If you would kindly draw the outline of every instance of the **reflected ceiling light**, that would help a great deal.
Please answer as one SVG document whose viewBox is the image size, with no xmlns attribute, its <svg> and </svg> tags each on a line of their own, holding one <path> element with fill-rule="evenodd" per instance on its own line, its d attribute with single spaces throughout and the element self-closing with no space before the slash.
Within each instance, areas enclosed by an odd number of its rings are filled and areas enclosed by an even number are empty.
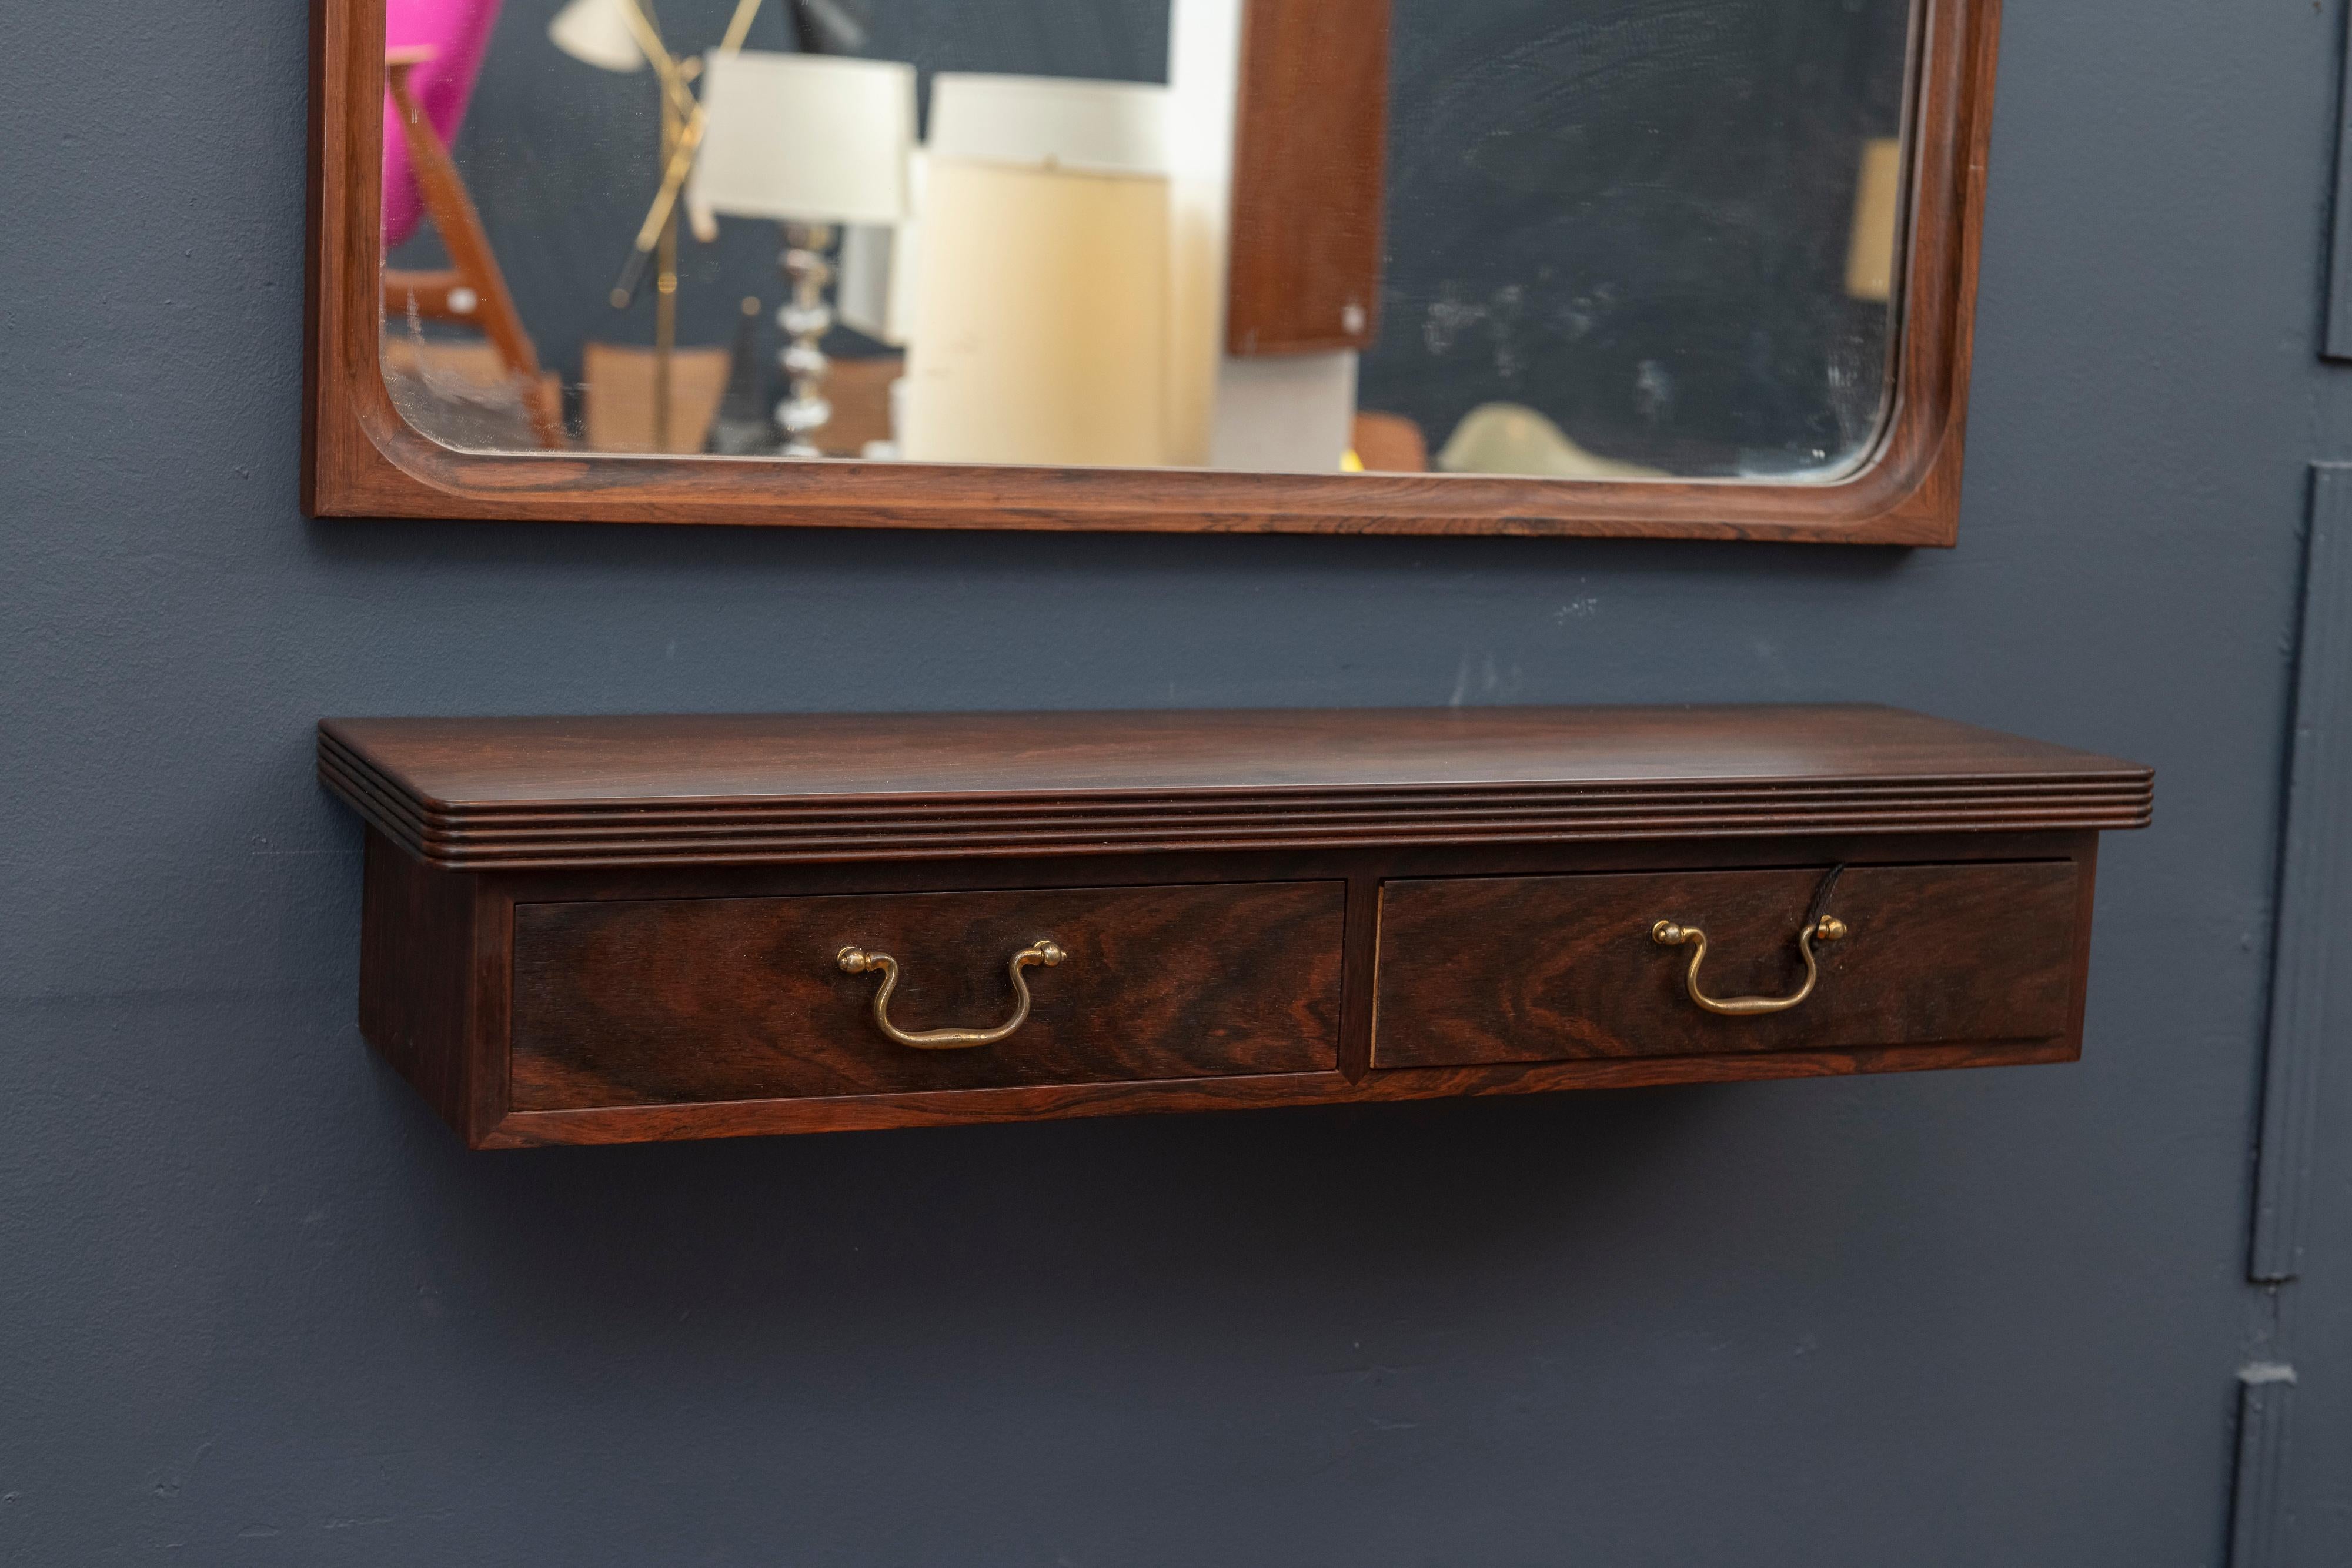
<svg viewBox="0 0 2352 1568">
<path fill-rule="evenodd" d="M 581 62 L 614 73 L 631 73 L 643 69 L 647 62 L 635 38 L 627 12 L 635 0 L 571 0 L 549 25 L 549 38 L 565 54 Z"/>
</svg>

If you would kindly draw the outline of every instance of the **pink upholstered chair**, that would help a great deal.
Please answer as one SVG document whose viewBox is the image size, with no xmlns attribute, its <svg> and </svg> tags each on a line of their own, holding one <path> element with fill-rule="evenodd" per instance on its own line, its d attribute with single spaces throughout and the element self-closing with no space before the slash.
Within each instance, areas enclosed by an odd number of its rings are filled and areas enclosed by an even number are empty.
<svg viewBox="0 0 2352 1568">
<path fill-rule="evenodd" d="M 526 413 L 538 444 L 551 450 L 566 444 L 560 387 L 543 371 L 448 144 L 464 117 L 497 17 L 499 0 L 387 0 L 387 93 L 384 148 L 384 238 L 387 252 L 413 234 L 423 217 L 430 217 L 449 256 L 450 269 L 437 273 L 384 269 L 383 290 L 387 319 L 431 319 L 465 325 L 488 336 L 517 404 Z M 430 350 L 419 340 L 411 350 L 421 358 Z"/>
<path fill-rule="evenodd" d="M 499 14 L 501 0 L 386 0 L 387 52 L 429 48 L 431 57 L 415 68 L 410 76 L 412 94 L 444 144 L 453 141 L 467 111 Z M 386 102 L 388 133 L 384 139 L 384 237 L 387 249 L 402 244 L 414 233 L 424 213 L 406 141 L 396 132 L 394 106 Z"/>
</svg>

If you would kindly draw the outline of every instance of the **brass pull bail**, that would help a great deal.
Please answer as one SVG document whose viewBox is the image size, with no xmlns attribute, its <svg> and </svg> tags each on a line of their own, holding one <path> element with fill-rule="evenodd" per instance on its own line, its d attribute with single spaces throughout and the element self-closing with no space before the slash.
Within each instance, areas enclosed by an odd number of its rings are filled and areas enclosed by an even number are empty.
<svg viewBox="0 0 2352 1568">
<path fill-rule="evenodd" d="M 1850 929 L 1843 921 L 1822 912 L 1831 893 L 1844 867 L 1833 867 L 1819 888 L 1797 937 L 1807 976 L 1801 988 L 1791 996 L 1781 998 L 1748 997 L 1725 998 L 1711 998 L 1701 989 L 1700 972 L 1707 953 L 1707 939 L 1702 928 L 1678 924 L 1671 919 L 1658 921 L 1652 929 L 1653 941 L 1663 946 L 1689 946 L 1694 949 L 1685 977 L 1685 988 L 1695 1003 L 1712 1014 L 1733 1017 L 1751 1017 L 1784 1012 L 1799 1007 L 1813 995 L 1820 977 L 1814 947 L 1816 943 L 1832 943 L 1847 937 Z"/>
<path fill-rule="evenodd" d="M 885 977 L 872 1002 L 872 1015 L 882 1034 L 901 1046 L 920 1051 L 950 1051 L 974 1049 L 993 1045 L 1012 1037 L 1031 1017 L 1032 998 L 1023 971 L 1033 964 L 1056 967 L 1066 958 L 1065 951 L 1050 939 L 1041 939 L 1012 956 L 1007 969 L 1018 1003 L 1013 1018 L 1001 1027 L 984 1031 L 952 1030 L 910 1032 L 898 1029 L 889 1019 L 887 1009 L 899 977 L 899 963 L 890 954 L 866 951 L 854 946 L 842 947 L 835 960 L 842 970 L 854 976 L 877 969 Z"/>
</svg>

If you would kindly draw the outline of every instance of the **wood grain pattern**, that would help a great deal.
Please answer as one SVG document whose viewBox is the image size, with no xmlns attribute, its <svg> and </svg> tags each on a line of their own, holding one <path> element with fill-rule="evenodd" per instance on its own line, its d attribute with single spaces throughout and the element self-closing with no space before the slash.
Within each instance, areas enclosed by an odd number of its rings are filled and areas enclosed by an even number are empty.
<svg viewBox="0 0 2352 1568">
<path fill-rule="evenodd" d="M 1140 1114 L 1192 1113 L 1736 1082 L 2053 1064 L 2078 1060 L 2080 1048 L 2070 1041 L 1996 1047 L 1956 1046 L 1561 1062 L 1377 1073 L 1356 1084 L 1335 1073 L 973 1091 L 970 1092 L 514 1113 L 473 1146 L 515 1148 L 895 1129 Z"/>
<path fill-rule="evenodd" d="M 1344 885 L 1325 883 L 751 900 L 648 901 L 525 904 L 517 910 L 512 1105 L 523 1111 L 803 1096 L 817 1097 L 1330 1071 L 1336 1065 Z M 1044 937 L 1068 951 L 1062 966 L 1028 972 L 1035 1010 L 1013 1038 L 984 1049 L 931 1053 L 891 1043 L 869 1018 L 877 977 L 843 974 L 834 957 L 845 944 L 892 953 L 902 967 L 890 1011 L 901 1029 L 993 1028 L 1013 1010 L 1004 968 L 1011 955 Z"/>
<path fill-rule="evenodd" d="M 1886 709 L 1784 708 L 350 722 L 322 733 L 321 774 L 369 819 L 361 1008 L 365 1034 L 475 1148 L 1516 1092 L 2064 1061 L 2080 1050 L 2098 826 L 2146 821 L 2152 781 L 2145 768 Z M 1825 866 L 1845 865 L 1834 910 L 1856 934 L 1825 954 L 1823 989 L 1801 1015 L 1735 1022 L 1697 1013 L 1679 988 L 1685 955 L 1646 941 L 1660 917 L 1707 927 L 1716 993 L 1786 987 L 1793 927 Z M 876 979 L 840 975 L 832 956 L 845 944 L 888 949 L 902 960 L 901 1027 L 987 1027 L 1004 1017 L 1011 952 L 1049 936 L 1074 956 L 1035 979 L 1034 1027 L 982 1054 L 915 1054 L 880 1036 L 867 1014 Z M 425 862 L 378 822 L 436 818 L 454 835 L 550 834 L 574 860 L 457 871 Z M 616 840 L 711 832 L 673 861 L 598 864 Z M 789 854 L 742 846 L 742 818 L 803 838 Z M 1330 841 L 1259 842 L 1271 823 Z"/>
<path fill-rule="evenodd" d="M 1662 919 L 1704 927 L 1710 939 L 1702 980 L 1710 997 L 1794 995 L 1804 980 L 1794 938 L 1829 868 L 1396 882 L 1383 890 L 1374 1067 L 1450 1067 L 1497 1062 L 2062 1040 L 2074 1014 L 2078 873 L 2071 860 L 2042 862 L 1852 868 L 1840 876 L 1824 912 L 1846 921 L 1852 935 L 1819 949 L 1819 988 L 1801 1008 L 1773 1015 L 1728 1019 L 1702 1010 L 1685 993 L 1690 950 L 1658 946 L 1650 931 Z"/>
<path fill-rule="evenodd" d="M 2064 1038 L 2052 1041 L 1611 1060 L 1370 1072 L 1373 922 L 1349 914 L 1342 1015 L 1342 1072 L 846 1095 L 568 1111 L 515 1110 L 508 1083 L 516 912 L 535 904 L 811 896 L 865 888 L 990 890 L 1004 866 L 955 859 L 889 866 L 841 864 L 456 873 L 428 868 L 372 831 L 362 1021 L 368 1036 L 474 1148 L 709 1137 L 1077 1116 L 1349 1103 L 2063 1061 L 2078 1052 L 2083 988 Z M 1327 878 L 1375 888 L 1384 874 L 1506 873 L 1516 868 L 1564 872 L 1829 863 L 1902 863 L 1915 849 L 1938 857 L 2067 855 L 2081 868 L 2074 972 L 2087 965 L 2095 834 L 1953 834 L 1927 839 L 1772 840 L 1250 853 L 1102 857 L 1055 864 L 1070 886 L 1143 886 L 1149 879 L 1190 876 L 1205 884 L 1271 872 L 1291 879 Z"/>
<path fill-rule="evenodd" d="M 1246 8 L 1234 165 L 1226 350 L 1238 357 L 1369 350 L 1376 340 L 1383 263 L 1391 6 L 1389 0 L 1254 0 Z"/>
<path fill-rule="evenodd" d="M 1628 873 L 1643 870 L 1773 868 L 1797 864 L 1902 864 L 2071 856 L 2082 871 L 2075 964 L 2086 973 L 2097 834 L 2079 831 L 1905 835 L 1501 842 L 1222 852 L 1192 850 L 1145 854 L 1097 854 L 1020 862 L 1015 875 L 1038 878 L 1023 885 L 1113 886 L 1207 883 L 1256 880 L 1345 880 L 1349 886 L 1348 952 L 1341 1019 L 1341 1071 L 1353 1080 L 1370 1071 L 1378 894 L 1383 879 Z M 985 857 L 960 857 L 869 862 L 841 861 L 512 872 L 482 879 L 518 903 L 619 896 L 677 898 L 805 896 L 837 893 L 988 890 L 1006 885 L 1008 866 Z M 2081 1037 L 2083 996 L 2080 990 L 2068 1038 Z"/>
<path fill-rule="evenodd" d="M 2000 0 L 1925 0 L 1896 383 L 1891 423 L 1876 455 L 1850 478 L 1829 485 L 1562 481 L 1446 476 L 1307 476 L 1063 470 L 557 455 L 478 456 L 439 446 L 404 424 L 393 406 L 380 373 L 382 103 L 384 89 L 383 0 L 313 0 L 313 77 L 304 504 L 313 515 L 826 527 L 1666 537 L 1949 546 L 1956 535 Z"/>
<path fill-rule="evenodd" d="M 471 939 L 477 879 L 427 868 L 373 831 L 365 844 L 358 1014 L 363 1035 L 452 1126 L 466 1130 L 472 1124 L 467 1046 L 473 1036 Z"/>
<path fill-rule="evenodd" d="M 435 864 L 485 868 L 719 863 L 1220 850 L 1820 833 L 2077 829 L 2139 826 L 2149 814 L 2153 778 L 2145 768 L 1888 708 L 1819 706 L 898 716 L 764 716 L 614 718 L 331 720 L 320 726 L 321 779 L 380 829 Z"/>
</svg>

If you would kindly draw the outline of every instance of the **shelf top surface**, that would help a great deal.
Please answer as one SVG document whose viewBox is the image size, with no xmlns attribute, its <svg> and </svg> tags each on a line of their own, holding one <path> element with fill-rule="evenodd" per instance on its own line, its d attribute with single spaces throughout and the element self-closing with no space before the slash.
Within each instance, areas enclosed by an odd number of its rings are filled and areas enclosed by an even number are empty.
<svg viewBox="0 0 2352 1568">
<path fill-rule="evenodd" d="M 2021 790 L 2092 783 L 2146 789 L 2150 771 L 2131 763 L 1893 708 L 1865 705 L 1023 713 L 331 719 L 320 723 L 322 763 L 362 775 L 430 813 L 607 808 L 621 810 L 693 803 L 1148 797 L 1250 792 L 1348 795 L 1385 791 L 1714 788 L 1960 785 Z"/>
</svg>

